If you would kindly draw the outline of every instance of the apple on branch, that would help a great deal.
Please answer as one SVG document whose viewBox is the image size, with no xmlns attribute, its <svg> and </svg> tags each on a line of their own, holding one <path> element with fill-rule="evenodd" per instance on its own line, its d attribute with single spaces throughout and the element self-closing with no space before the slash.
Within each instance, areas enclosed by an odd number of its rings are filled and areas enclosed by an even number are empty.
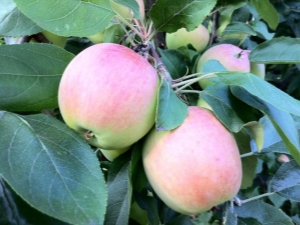
<svg viewBox="0 0 300 225">
<path fill-rule="evenodd" d="M 143 163 L 146 175 L 154 191 L 164 203 L 174 210 L 180 213 L 190 215 L 197 214 L 207 211 L 213 207 L 231 199 L 236 195 L 240 188 L 242 177 L 242 168 L 241 161 L 237 144 L 233 136 L 214 115 L 211 111 L 195 106 L 190 106 L 187 117 L 181 126 L 173 130 L 167 131 L 157 131 L 154 127 L 146 137 L 142 154 Z"/>
<path fill-rule="evenodd" d="M 151 128 L 154 124 L 155 118 L 157 99 L 157 95 L 159 84 L 159 77 L 156 71 L 148 61 L 140 55 L 127 47 L 121 45 L 110 43 L 103 43 L 94 45 L 84 50 L 80 53 L 69 63 L 62 76 L 59 87 L 58 96 L 60 110 L 64 120 L 68 126 L 76 131 L 92 145 L 105 150 L 119 150 L 127 148 L 144 136 Z"/>
<path fill-rule="evenodd" d="M 199 74 L 200 73 L 204 64 L 205 63 L 210 60 L 218 60 L 228 71 L 245 72 L 250 72 L 250 62 L 248 56 L 250 51 L 248 50 L 244 50 L 234 45 L 230 44 L 220 44 L 210 48 L 201 55 L 198 61 L 196 70 Z M 202 88 L 203 89 L 209 85 L 213 83 L 207 79 L 204 78 L 199 81 L 199 83 Z"/>
</svg>

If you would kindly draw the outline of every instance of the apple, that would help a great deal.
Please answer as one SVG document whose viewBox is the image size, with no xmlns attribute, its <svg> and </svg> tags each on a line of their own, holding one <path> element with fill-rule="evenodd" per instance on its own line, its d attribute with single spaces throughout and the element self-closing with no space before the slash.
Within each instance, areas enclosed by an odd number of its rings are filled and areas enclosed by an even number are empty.
<svg viewBox="0 0 300 225">
<path fill-rule="evenodd" d="M 119 150 L 127 148 L 144 136 L 151 128 L 155 122 L 155 117 L 158 87 L 160 81 L 156 71 L 150 63 L 144 58 L 129 48 L 121 45 L 110 43 L 103 43 L 91 46 L 81 52 L 69 63 L 62 76 L 59 87 L 58 96 L 58 100 L 61 113 L 64 120 L 67 125 L 76 131 L 92 145 L 105 150 Z"/>
<path fill-rule="evenodd" d="M 115 158 L 116 160 L 116 158 L 129 150 L 131 146 L 125 148 L 124 149 L 116 150 L 108 150 L 100 149 L 101 152 L 106 159 L 112 162 L 112 160 L 113 162 Z"/>
<path fill-rule="evenodd" d="M 201 24 L 197 27 L 197 28 L 189 32 L 184 28 L 182 28 L 173 33 L 167 33 L 166 36 L 166 44 L 169 50 L 170 49 L 177 49 L 183 46 L 188 46 L 186 45 L 191 44 L 199 53 L 203 51 L 207 46 L 209 42 L 210 35 L 206 27 Z"/>
<path fill-rule="evenodd" d="M 63 48 L 65 47 L 67 39 L 67 37 L 60 36 L 49 31 L 45 30 L 43 31 L 42 32 L 42 33 L 49 41 L 55 45 L 56 45 Z"/>
<path fill-rule="evenodd" d="M 114 2 L 113 0 L 110 0 L 110 4 L 111 4 L 113 10 L 123 18 L 129 20 L 131 19 L 131 9 L 127 7 Z M 105 42 L 104 35 L 105 35 L 105 31 L 111 27 L 111 25 L 109 25 L 106 29 L 93 35 L 87 37 L 92 43 L 96 44 Z M 145 8 L 144 1 L 142 0 L 136 0 L 139 6 L 139 10 L 141 15 L 142 21 L 145 17 Z"/>
<path fill-rule="evenodd" d="M 205 63 L 210 60 L 217 60 L 229 71 L 246 72 L 250 72 L 250 62 L 248 56 L 250 52 L 249 50 L 243 50 L 240 48 L 234 45 L 230 44 L 221 44 L 214 46 L 209 49 L 202 54 L 197 63 L 197 66 L 196 71 L 200 73 L 204 64 Z M 204 89 L 206 87 L 212 84 L 212 82 L 207 79 L 204 78 L 199 81 L 200 86 Z"/>
<path fill-rule="evenodd" d="M 188 215 L 198 214 L 207 211 L 213 207 L 231 199 L 236 195 L 240 188 L 242 176 L 242 166 L 238 147 L 233 136 L 221 123 L 210 110 L 191 105 L 188 110 L 188 115 L 181 126 L 169 131 L 159 131 L 152 129 L 146 137 L 142 152 L 142 158 L 145 172 L 150 184 L 155 192 L 164 203 L 172 209 L 180 213 Z"/>
<path fill-rule="evenodd" d="M 251 62 L 250 63 L 250 73 L 251 73 L 258 76 L 259 77 L 263 79 L 265 79 L 265 70 L 266 72 L 265 64 L 258 64 Z"/>
</svg>

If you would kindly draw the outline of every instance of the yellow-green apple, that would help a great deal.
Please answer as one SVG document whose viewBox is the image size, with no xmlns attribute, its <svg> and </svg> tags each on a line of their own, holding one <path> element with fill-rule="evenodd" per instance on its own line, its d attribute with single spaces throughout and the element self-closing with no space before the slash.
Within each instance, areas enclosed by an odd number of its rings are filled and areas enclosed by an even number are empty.
<svg viewBox="0 0 300 225">
<path fill-rule="evenodd" d="M 177 49 L 183 46 L 188 46 L 186 45 L 191 44 L 199 53 L 203 51 L 207 46 L 209 42 L 210 35 L 206 27 L 201 24 L 200 24 L 197 28 L 189 32 L 184 28 L 180 28 L 180 29 L 173 33 L 167 33 L 166 36 L 166 44 L 169 50 L 170 49 Z"/>
<path fill-rule="evenodd" d="M 217 60 L 229 71 L 246 72 L 250 72 L 250 62 L 248 56 L 250 52 L 249 50 L 244 50 L 234 45 L 230 44 L 220 44 L 210 48 L 202 54 L 197 63 L 197 66 L 196 71 L 201 73 L 203 65 L 208 61 L 211 60 Z M 200 86 L 204 89 L 206 86 L 212 84 L 212 82 L 207 79 L 204 78 L 199 81 Z"/>
<path fill-rule="evenodd" d="M 263 79 L 265 79 L 265 73 L 266 67 L 265 69 L 265 64 L 259 64 L 258 62 L 258 64 L 251 62 L 250 65 L 250 73 L 251 73 L 258 76 L 259 77 Z"/>
<path fill-rule="evenodd" d="M 180 213 L 190 215 L 197 214 L 208 210 L 215 206 L 233 198 L 237 193 L 241 185 L 242 173 L 241 161 L 237 144 L 233 136 L 214 115 L 211 111 L 197 106 L 190 106 L 188 110 L 188 114 L 182 125 L 170 131 L 158 131 L 154 129 L 146 136 L 142 154 L 142 158 L 145 172 L 150 184 L 155 192 L 165 204 L 174 210 Z"/>
<path fill-rule="evenodd" d="M 110 4 L 111 4 L 113 10 L 123 18 L 127 20 L 129 20 L 132 18 L 131 13 L 131 9 L 127 7 L 114 2 L 113 0 L 110 0 Z M 110 26 L 109 27 L 102 31 L 93 35 L 87 37 L 92 43 L 96 44 L 105 42 L 104 38 L 105 32 L 105 30 L 109 28 Z M 140 16 L 141 14 L 141 19 L 143 20 L 145 16 L 145 8 L 144 1 L 142 0 L 136 0 L 139 6 Z"/>
<path fill-rule="evenodd" d="M 59 46 L 60 47 L 64 48 L 67 40 L 67 37 L 60 36 L 49 31 L 45 30 L 43 31 L 42 32 L 42 33 L 49 41 L 55 45 Z"/>
<path fill-rule="evenodd" d="M 124 149 L 116 150 L 108 150 L 100 149 L 101 152 L 106 159 L 112 162 L 113 161 L 119 156 L 121 155 L 130 149 L 131 146 L 125 148 Z"/>
<path fill-rule="evenodd" d="M 82 51 L 69 63 L 62 76 L 59 87 L 58 97 L 60 110 L 65 122 L 82 136 L 92 145 L 105 150 L 113 149 L 118 150 L 126 148 L 130 146 L 144 136 L 151 128 L 154 124 L 157 98 L 157 94 L 159 83 L 159 78 L 156 71 L 146 59 L 132 50 L 124 46 L 111 43 L 103 43 L 94 45 Z"/>
</svg>

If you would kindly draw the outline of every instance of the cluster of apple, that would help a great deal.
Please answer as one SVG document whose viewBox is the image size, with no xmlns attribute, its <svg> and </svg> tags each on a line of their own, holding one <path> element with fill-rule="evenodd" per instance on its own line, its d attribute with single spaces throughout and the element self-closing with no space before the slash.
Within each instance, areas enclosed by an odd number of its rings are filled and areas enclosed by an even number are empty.
<svg viewBox="0 0 300 225">
<path fill-rule="evenodd" d="M 188 106 L 188 116 L 180 126 L 172 130 L 158 131 L 155 126 L 155 119 L 160 78 L 155 68 L 149 63 L 147 59 L 131 49 L 122 45 L 111 43 L 103 43 L 106 30 L 88 38 L 96 44 L 84 50 L 73 59 L 64 71 L 60 84 L 58 97 L 60 110 L 66 124 L 80 134 L 91 145 L 97 147 L 108 160 L 112 161 L 117 157 L 130 149 L 135 143 L 143 138 L 142 157 L 145 173 L 153 189 L 163 202 L 175 211 L 189 215 L 201 213 L 234 197 L 240 188 L 242 176 L 242 169 L 238 146 L 233 136 L 214 115 L 211 111 L 199 106 Z M 218 45 L 203 53 L 198 63 L 197 70 L 201 71 L 202 64 L 211 59 L 219 60 L 229 70 L 234 70 L 238 67 L 244 65 L 243 71 L 249 72 L 250 65 L 247 50 L 243 55 L 237 46 Z M 210 36 L 206 28 L 202 25 L 190 33 L 183 28 L 172 34 L 167 34 L 166 39 L 168 48 L 178 48 L 184 45 L 191 44 L 200 53 L 207 47 Z M 128 8 L 118 5 L 111 1 L 112 6 L 116 12 L 126 19 L 132 17 Z M 140 7 L 141 14 L 144 18 L 144 2 L 136 0 Z M 239 55 L 233 63 L 227 65 L 232 59 L 227 57 L 235 55 Z M 211 83 L 203 79 L 200 84 L 203 88 Z"/>
<path fill-rule="evenodd" d="M 61 113 L 67 125 L 76 131 L 93 146 L 100 148 L 107 158 L 111 160 L 131 148 L 134 143 L 145 137 L 142 155 L 145 172 L 151 185 L 156 193 L 169 207 L 183 214 L 196 214 L 207 210 L 234 197 L 240 188 L 242 173 L 241 162 L 237 145 L 233 136 L 219 121 L 211 111 L 197 106 L 189 106 L 188 114 L 182 125 L 170 131 L 157 131 L 155 127 L 155 119 L 157 103 L 157 98 L 160 79 L 154 67 L 143 57 L 131 49 L 119 44 L 107 43 L 102 43 L 91 46 L 80 53 L 69 63 L 64 72 L 60 83 L 58 96 Z"/>
</svg>

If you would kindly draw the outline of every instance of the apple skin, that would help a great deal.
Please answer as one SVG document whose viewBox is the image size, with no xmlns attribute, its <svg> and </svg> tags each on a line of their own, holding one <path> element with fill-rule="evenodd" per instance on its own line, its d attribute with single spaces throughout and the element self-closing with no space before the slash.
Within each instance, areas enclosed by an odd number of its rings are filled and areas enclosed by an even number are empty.
<svg viewBox="0 0 300 225">
<path fill-rule="evenodd" d="M 250 66 L 250 73 L 251 73 L 263 79 L 265 79 L 265 70 L 266 72 L 265 64 L 260 64 L 252 63 L 251 61 Z"/>
<path fill-rule="evenodd" d="M 167 33 L 166 36 L 166 44 L 169 50 L 170 49 L 177 49 L 183 46 L 188 46 L 186 45 L 191 44 L 199 53 L 203 51 L 207 46 L 209 42 L 210 35 L 206 27 L 201 24 L 198 27 L 192 31 L 188 32 L 185 28 L 181 28 L 175 32 L 173 33 Z"/>
<path fill-rule="evenodd" d="M 188 215 L 198 214 L 206 211 L 217 205 L 233 198 L 239 190 L 241 184 L 242 174 L 242 170 L 241 161 L 238 148 L 235 140 L 231 133 L 221 124 L 211 111 L 197 106 L 189 106 L 188 115 L 182 125 L 175 129 L 170 131 L 161 131 L 151 130 L 145 140 L 142 155 L 143 163 L 146 175 L 153 189 L 163 202 L 172 209 L 180 213 Z"/>
<path fill-rule="evenodd" d="M 129 150 L 131 146 L 128 147 L 123 149 L 117 150 L 108 150 L 100 149 L 101 152 L 106 159 L 112 162 L 113 161 L 118 157 Z"/>
<path fill-rule="evenodd" d="M 240 48 L 234 45 L 230 44 L 221 44 L 214 46 L 209 49 L 202 54 L 198 61 L 196 71 L 200 73 L 204 64 L 204 63 L 210 60 L 218 60 L 228 71 L 245 72 L 250 72 L 250 62 L 248 56 L 250 52 L 249 50 L 243 50 Z M 199 83 L 203 90 L 207 86 L 213 84 L 207 79 L 200 79 Z"/>
<path fill-rule="evenodd" d="M 60 46 L 58 47 L 64 48 L 66 44 L 67 38 L 67 37 L 60 36 L 53 33 L 49 31 L 45 30 L 41 32 L 43 33 L 43 35 L 52 43 L 55 45 Z"/>
<path fill-rule="evenodd" d="M 76 131 L 92 145 L 105 150 L 113 149 L 118 150 L 126 148 L 130 146 L 144 136 L 151 128 L 155 122 L 155 115 L 158 89 L 160 81 L 156 71 L 146 59 L 132 50 L 124 46 L 111 43 L 95 44 L 79 53 L 69 64 L 62 75 L 59 87 L 58 96 L 59 105 L 61 113 L 67 125 Z"/>
</svg>

